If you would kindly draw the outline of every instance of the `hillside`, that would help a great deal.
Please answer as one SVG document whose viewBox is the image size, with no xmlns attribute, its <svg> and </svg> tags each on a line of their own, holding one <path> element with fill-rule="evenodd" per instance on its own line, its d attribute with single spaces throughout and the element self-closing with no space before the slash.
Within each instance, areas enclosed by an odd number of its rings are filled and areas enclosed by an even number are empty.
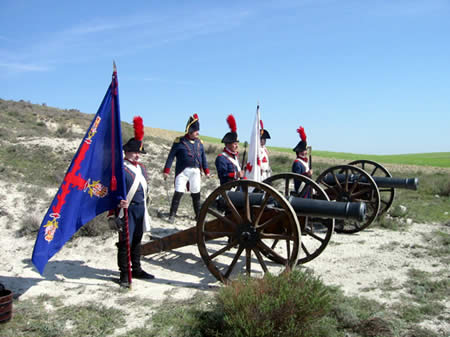
<svg viewBox="0 0 450 337">
<path fill-rule="evenodd" d="M 119 275 L 116 264 L 116 234 L 108 229 L 104 215 L 100 216 L 87 225 L 51 259 L 42 278 L 31 264 L 31 256 L 37 229 L 63 178 L 65 172 L 93 116 L 74 110 L 63 110 L 21 101 L 17 102 L 0 100 L 0 188 L 5 192 L 0 195 L 0 226 L 2 233 L 0 240 L 0 282 L 16 294 L 15 307 L 23 303 L 48 313 L 48 320 L 36 324 L 48 326 L 55 323 L 50 316 L 62 308 L 94 305 L 96 311 L 114 308 L 126 316 L 127 323 L 113 330 L 112 336 L 128 336 L 134 328 L 150 329 L 152 316 L 161 305 L 173 301 L 190 299 L 194 296 L 208 298 L 221 285 L 206 268 L 195 245 L 144 257 L 143 268 L 157 276 L 152 282 L 134 281 L 132 291 L 122 292 L 116 282 Z M 420 191 L 400 191 L 397 195 L 389 217 L 354 235 L 333 234 L 330 244 L 320 256 L 302 267 L 315 272 L 326 284 L 338 286 L 349 296 L 355 296 L 377 301 L 400 316 L 407 329 L 416 326 L 429 332 L 428 336 L 446 336 L 450 335 L 449 264 L 450 228 L 450 189 L 449 172 L 444 169 L 403 168 L 397 165 L 392 167 L 393 172 L 402 176 L 421 175 Z M 149 153 L 141 158 L 150 173 L 152 236 L 163 236 L 195 226 L 190 196 L 184 195 L 175 225 L 169 224 L 166 220 L 173 191 L 173 172 L 166 183 L 162 178 L 162 168 L 176 132 L 147 127 L 144 141 Z M 202 201 L 218 186 L 213 160 L 220 149 L 216 144 L 206 144 L 207 157 L 214 176 L 210 179 L 202 178 Z M 293 157 L 277 152 L 271 152 L 274 173 L 288 171 Z M 8 323 L 0 327 L 0 335 L 11 336 L 31 335 L 25 326 L 33 320 L 33 314 L 25 311 L 15 317 L 26 317 L 19 333 L 8 331 Z M 429 300 L 420 282 L 432 285 L 439 283 L 442 297 Z M 341 160 L 318 159 L 315 174 Z M 124 139 L 128 139 L 133 132 L 129 123 L 122 123 Z M 75 321 L 68 319 L 58 329 L 72 329 Z M 431 303 L 427 313 L 419 296 Z M 401 206 L 408 210 L 401 215 L 395 214 Z M 397 225 L 389 227 L 383 226 L 390 221 Z M 271 264 L 270 270 L 277 271 L 279 267 Z M 33 330 L 31 336 L 40 336 L 39 332 Z M 144 241 L 150 240 L 150 235 L 146 233 Z"/>
</svg>

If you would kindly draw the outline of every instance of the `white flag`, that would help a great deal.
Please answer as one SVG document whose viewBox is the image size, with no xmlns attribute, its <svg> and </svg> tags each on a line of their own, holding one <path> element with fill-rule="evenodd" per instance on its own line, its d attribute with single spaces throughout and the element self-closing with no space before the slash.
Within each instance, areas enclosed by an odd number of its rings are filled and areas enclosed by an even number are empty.
<svg viewBox="0 0 450 337">
<path fill-rule="evenodd" d="M 245 166 L 245 178 L 260 182 L 261 180 L 261 160 L 259 156 L 261 147 L 260 138 L 261 133 L 260 128 L 260 122 L 259 105 L 257 105 L 256 113 L 251 135 L 249 148 L 247 162 Z"/>
</svg>

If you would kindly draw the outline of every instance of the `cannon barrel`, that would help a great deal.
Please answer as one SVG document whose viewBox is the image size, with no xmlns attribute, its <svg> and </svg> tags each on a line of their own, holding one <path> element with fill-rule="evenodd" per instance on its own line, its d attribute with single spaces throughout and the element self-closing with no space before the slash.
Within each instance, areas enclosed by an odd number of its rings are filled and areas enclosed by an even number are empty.
<svg viewBox="0 0 450 337">
<path fill-rule="evenodd" d="M 418 178 L 402 178 L 386 177 L 372 176 L 373 180 L 374 180 L 378 187 L 395 188 L 399 188 L 413 190 L 417 190 L 419 182 Z M 348 176 L 349 182 L 354 182 L 358 181 L 363 183 L 367 183 L 367 178 L 363 176 L 364 177 L 359 178 L 359 175 L 352 174 Z M 327 174 L 324 178 L 324 182 L 330 185 L 336 184 L 334 176 L 331 174 Z M 345 182 L 346 178 L 346 174 L 336 174 L 336 177 L 340 183 Z"/>
<path fill-rule="evenodd" d="M 295 211 L 302 216 L 306 216 L 341 219 L 353 219 L 359 221 L 364 221 L 366 213 L 366 205 L 362 202 L 341 202 L 303 198 L 291 196 L 288 200 Z M 244 193 L 234 191 L 232 192 L 227 192 L 227 194 L 234 205 L 240 208 L 244 207 Z M 249 201 L 250 205 L 261 205 L 264 195 L 263 193 L 249 193 Z M 277 202 L 272 199 L 269 203 L 277 206 Z"/>
<path fill-rule="evenodd" d="M 309 199 L 297 197 L 289 197 L 289 201 L 296 212 L 306 216 L 310 216 L 326 218 L 345 219 L 353 219 L 361 222 L 365 220 L 366 212 L 366 205 L 362 202 L 334 202 L 325 200 Z"/>
</svg>

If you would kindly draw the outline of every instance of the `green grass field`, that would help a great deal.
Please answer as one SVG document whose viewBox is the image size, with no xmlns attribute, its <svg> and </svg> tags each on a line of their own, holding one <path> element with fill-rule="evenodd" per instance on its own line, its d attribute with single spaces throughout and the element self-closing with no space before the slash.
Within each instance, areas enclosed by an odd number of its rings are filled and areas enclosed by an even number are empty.
<svg viewBox="0 0 450 337">
<path fill-rule="evenodd" d="M 313 150 L 312 155 L 316 157 L 335 159 L 342 159 L 350 161 L 362 159 L 371 160 L 382 163 L 405 165 L 430 166 L 435 167 L 450 168 L 450 152 L 442 152 L 422 153 L 410 154 L 388 155 L 376 155 L 358 154 L 339 152 L 319 151 Z M 284 152 L 292 154 L 292 149 L 279 147 L 270 147 L 269 145 L 268 149 L 280 152 Z"/>
<path fill-rule="evenodd" d="M 350 161 L 363 159 L 377 161 L 375 162 L 383 163 L 405 165 L 430 166 L 435 167 L 450 168 L 450 152 L 442 152 L 422 153 L 410 154 L 388 155 L 376 155 L 358 154 L 339 152 L 319 151 L 313 150 L 312 155 L 318 157 L 336 159 L 341 159 Z M 202 135 L 201 138 L 205 143 L 220 144 L 221 139 Z M 275 147 L 268 146 L 268 149 L 273 151 L 282 152 L 289 154 L 293 154 L 293 153 L 291 148 Z M 243 152 L 244 144 L 240 143 L 240 151 Z"/>
</svg>

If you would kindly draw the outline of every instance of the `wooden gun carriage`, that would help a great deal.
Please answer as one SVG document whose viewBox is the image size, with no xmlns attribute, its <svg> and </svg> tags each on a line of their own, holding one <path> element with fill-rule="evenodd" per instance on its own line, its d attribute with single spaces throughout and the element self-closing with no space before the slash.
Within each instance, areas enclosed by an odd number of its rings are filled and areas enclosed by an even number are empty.
<svg viewBox="0 0 450 337">
<path fill-rule="evenodd" d="M 330 202 L 326 193 L 316 182 L 304 176 L 293 174 L 282 174 L 271 177 L 264 183 L 247 180 L 232 181 L 217 188 L 208 196 L 202 206 L 196 226 L 146 243 L 141 246 L 141 255 L 147 255 L 191 245 L 197 244 L 201 257 L 209 270 L 219 281 L 226 282 L 243 272 L 250 276 L 258 276 L 268 272 L 281 272 L 286 269 L 291 269 L 298 263 L 305 263 L 317 257 L 325 248 L 329 241 L 334 228 L 334 219 L 365 221 L 366 205 L 361 202 Z M 289 182 L 296 181 L 303 186 L 297 194 L 292 195 Z"/>
<path fill-rule="evenodd" d="M 417 190 L 418 184 L 418 178 L 394 178 L 386 168 L 376 162 L 368 160 L 359 160 L 348 163 L 348 165 L 340 165 L 331 167 L 320 174 L 316 181 L 325 191 L 331 200 L 340 201 L 365 202 L 367 206 L 367 217 L 363 222 L 351 220 L 337 220 L 335 228 L 336 232 L 353 233 L 360 231 L 366 228 L 375 220 L 377 216 L 384 214 L 391 206 L 393 202 L 396 188 Z"/>
</svg>

